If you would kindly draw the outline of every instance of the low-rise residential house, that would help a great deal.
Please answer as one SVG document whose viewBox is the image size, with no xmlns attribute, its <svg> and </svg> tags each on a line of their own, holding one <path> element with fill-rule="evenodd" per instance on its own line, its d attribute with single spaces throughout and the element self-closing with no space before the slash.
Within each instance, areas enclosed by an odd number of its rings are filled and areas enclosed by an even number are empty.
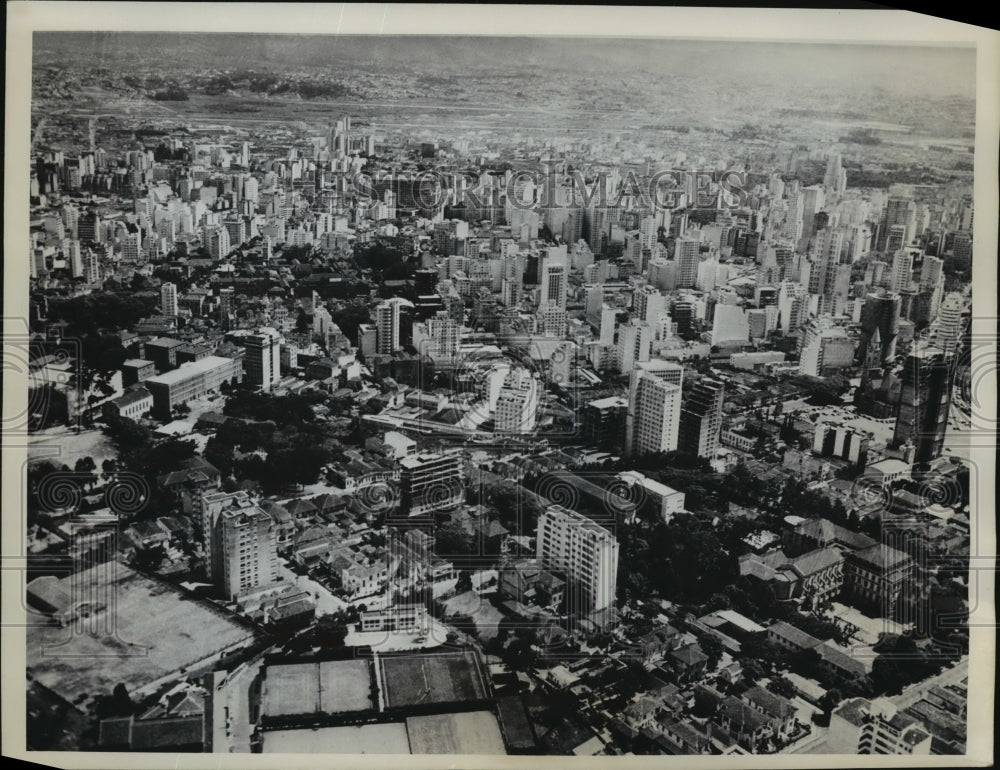
<svg viewBox="0 0 1000 770">
<path fill-rule="evenodd" d="M 762 714 L 773 720 L 775 735 L 783 741 L 787 740 L 794 730 L 796 709 L 788 699 L 755 685 L 744 692 L 740 697 L 743 701 Z"/>
<path fill-rule="evenodd" d="M 708 658 L 701 650 L 700 646 L 696 644 L 690 644 L 671 651 L 668 656 L 668 660 L 679 682 L 689 682 L 701 677 L 705 672 Z"/>
<path fill-rule="evenodd" d="M 753 753 L 760 753 L 767 743 L 775 734 L 775 720 L 733 696 L 726 696 L 720 705 L 717 717 L 722 728 L 735 738 L 745 749 Z"/>
<path fill-rule="evenodd" d="M 284 628 L 299 628 L 307 626 L 315 616 L 316 603 L 309 592 L 292 592 L 267 601 L 262 606 L 262 620 L 266 624 Z"/>
<path fill-rule="evenodd" d="M 679 647 L 682 643 L 681 634 L 672 626 L 665 624 L 639 637 L 635 642 L 644 660 L 649 660 L 663 657 Z"/>
<path fill-rule="evenodd" d="M 651 731 L 656 735 L 656 742 L 670 755 L 698 755 L 711 753 L 711 743 L 709 735 L 698 728 L 693 724 L 681 721 L 671 716 L 665 716 L 657 721 Z"/>
<path fill-rule="evenodd" d="M 341 586 L 346 593 L 355 596 L 367 596 L 377 592 L 384 588 L 387 578 L 387 566 L 384 559 L 372 562 L 356 561 L 340 571 Z"/>
<path fill-rule="evenodd" d="M 551 606 L 561 604 L 565 590 L 565 580 L 542 568 L 539 562 L 532 558 L 521 558 L 508 561 L 499 568 L 499 586 L 501 594 L 524 604 L 537 604 L 541 606 Z"/>
<path fill-rule="evenodd" d="M 732 686 L 742 680 L 742 666 L 738 661 L 734 661 L 720 668 L 718 675 L 728 686 Z"/>
</svg>

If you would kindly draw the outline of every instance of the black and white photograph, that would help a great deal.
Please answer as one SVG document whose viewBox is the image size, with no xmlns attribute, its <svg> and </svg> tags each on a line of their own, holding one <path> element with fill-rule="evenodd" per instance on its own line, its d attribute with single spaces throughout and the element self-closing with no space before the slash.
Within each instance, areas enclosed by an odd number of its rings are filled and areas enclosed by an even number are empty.
<svg viewBox="0 0 1000 770">
<path fill-rule="evenodd" d="M 800 11 L 490 6 L 210 4 L 108 4 L 9 3 L 24 58 L 16 74 L 8 57 L 3 420 L 4 706 L 4 754 L 61 766 L 188 767 L 406 766 L 561 766 L 587 757 L 595 767 L 653 760 L 668 766 L 986 766 L 993 756 L 997 259 L 998 32 L 900 11 Z M 12 82 L 26 93 L 12 115 Z"/>
</svg>

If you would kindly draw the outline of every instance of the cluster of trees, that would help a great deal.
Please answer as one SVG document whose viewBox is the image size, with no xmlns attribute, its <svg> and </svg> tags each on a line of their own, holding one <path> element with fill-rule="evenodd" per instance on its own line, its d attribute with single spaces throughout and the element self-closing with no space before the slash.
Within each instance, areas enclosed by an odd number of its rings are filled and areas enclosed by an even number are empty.
<svg viewBox="0 0 1000 770">
<path fill-rule="evenodd" d="M 946 663 L 958 658 L 955 650 L 950 655 L 941 648 L 931 645 L 920 646 L 912 636 L 885 633 L 873 650 L 878 654 L 873 662 L 873 668 L 870 676 L 873 686 L 877 692 L 892 695 L 898 694 L 908 685 L 928 678 L 940 672 Z"/>
<path fill-rule="evenodd" d="M 234 73 L 208 75 L 192 79 L 191 87 L 208 95 L 221 95 L 231 91 L 245 90 L 252 93 L 273 95 L 288 94 L 298 94 L 306 98 L 326 97 L 335 98 L 354 95 L 354 91 L 342 83 L 324 79 L 293 77 L 284 77 L 273 73 L 252 71 L 239 71 Z"/>
<path fill-rule="evenodd" d="M 174 85 L 153 93 L 152 98 L 158 101 L 185 101 L 189 100 L 189 94 L 181 87 Z"/>
<path fill-rule="evenodd" d="M 292 426 L 303 429 L 305 425 L 313 423 L 315 419 L 312 407 L 323 400 L 324 394 L 317 391 L 287 394 L 280 397 L 267 393 L 257 393 L 247 390 L 235 390 L 228 396 L 223 411 L 224 415 L 240 418 L 273 422 L 277 425 Z"/>
<path fill-rule="evenodd" d="M 137 322 L 153 313 L 159 301 L 157 296 L 138 296 L 134 293 L 97 291 L 86 295 L 62 299 L 53 298 L 50 302 L 48 317 L 50 321 L 63 320 L 67 322 L 66 336 L 81 337 L 101 331 L 115 331 L 134 327 Z"/>
<path fill-rule="evenodd" d="M 235 476 L 257 482 L 266 493 L 278 492 L 291 484 L 307 484 L 315 482 L 322 469 L 332 458 L 332 451 L 324 443 L 320 425 L 315 421 L 312 406 L 324 397 L 320 392 L 292 394 L 281 397 L 238 390 L 229 395 L 223 414 L 259 420 L 254 422 L 235 419 L 225 422 L 205 445 L 205 458 L 227 476 Z M 237 450 L 246 456 L 237 457 Z"/>
<path fill-rule="evenodd" d="M 840 137 L 840 142 L 867 145 L 877 145 L 882 143 L 882 139 L 871 129 L 867 128 L 854 128 L 845 136 Z"/>
<path fill-rule="evenodd" d="M 372 273 L 372 280 L 380 283 L 387 280 L 405 280 L 413 277 L 418 266 L 417 261 L 409 261 L 401 251 L 381 243 L 376 243 L 366 247 L 357 249 L 354 256 L 355 262 L 359 269 L 370 269 Z"/>
<path fill-rule="evenodd" d="M 805 375 L 799 375 L 792 378 L 791 382 L 798 387 L 805 389 L 809 395 L 809 403 L 816 406 L 836 405 L 841 403 L 841 396 L 850 390 L 850 380 L 842 374 L 822 378 Z"/>
<path fill-rule="evenodd" d="M 308 653 L 318 646 L 322 651 L 343 648 L 348 634 L 351 618 L 347 612 L 340 611 L 334 614 L 321 616 L 317 618 L 315 623 L 299 634 L 289 639 L 286 645 L 289 651 L 293 653 Z M 356 622 L 356 612 L 354 618 Z"/>
<path fill-rule="evenodd" d="M 93 700 L 92 708 L 96 716 L 100 719 L 129 716 L 135 714 L 138 707 L 133 701 L 124 684 L 119 682 L 113 689 L 111 694 L 99 694 Z"/>
<path fill-rule="evenodd" d="M 623 529 L 619 534 L 621 564 L 630 565 L 619 577 L 619 597 L 627 601 L 638 598 L 661 597 L 682 604 L 701 604 L 736 580 L 738 576 L 734 559 L 727 553 L 713 528 L 709 517 L 692 514 L 672 520 L 669 524 L 659 521 L 647 526 Z"/>
</svg>

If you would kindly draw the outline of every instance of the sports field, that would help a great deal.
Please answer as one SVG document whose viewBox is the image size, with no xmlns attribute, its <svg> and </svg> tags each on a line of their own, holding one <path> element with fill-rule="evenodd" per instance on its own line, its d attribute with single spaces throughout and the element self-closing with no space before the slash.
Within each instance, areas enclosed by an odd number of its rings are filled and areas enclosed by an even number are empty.
<svg viewBox="0 0 1000 770">
<path fill-rule="evenodd" d="M 408 718 L 406 724 L 411 754 L 477 754 L 500 755 L 506 754 L 502 737 L 496 718 L 488 710 L 414 717 Z"/>
<path fill-rule="evenodd" d="M 262 749 L 263 753 L 359 754 L 410 754 L 406 728 L 402 723 L 379 724 L 271 731 L 264 732 Z"/>
<path fill-rule="evenodd" d="M 323 713 L 329 714 L 363 710 L 374 708 L 371 696 L 371 682 L 369 662 L 365 660 L 346 660 L 340 661 L 279 665 L 269 666 L 266 670 L 262 702 L 262 714 L 270 716 Z"/>
<path fill-rule="evenodd" d="M 36 680 L 74 704 L 82 696 L 109 694 L 117 683 L 124 683 L 129 692 L 164 677 L 173 676 L 224 649 L 252 639 L 253 633 L 229 618 L 221 611 L 204 605 L 169 587 L 138 574 L 123 565 L 113 562 L 62 579 L 68 594 L 76 599 L 86 598 L 107 606 L 72 627 L 29 627 L 27 631 L 27 668 Z"/>
<path fill-rule="evenodd" d="M 486 698 L 486 689 L 480 665 L 474 653 L 466 651 L 440 654 L 380 656 L 381 678 L 385 693 L 385 703 L 389 708 L 421 704 L 457 702 Z"/>
</svg>

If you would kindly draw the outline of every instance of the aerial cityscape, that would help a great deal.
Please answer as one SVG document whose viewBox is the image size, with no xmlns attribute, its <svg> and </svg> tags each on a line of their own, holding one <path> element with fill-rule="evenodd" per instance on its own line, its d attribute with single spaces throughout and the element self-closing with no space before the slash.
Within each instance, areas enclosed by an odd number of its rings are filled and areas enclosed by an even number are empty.
<svg viewBox="0 0 1000 770">
<path fill-rule="evenodd" d="M 620 756 L 826 754 L 965 755 L 969 702 L 970 542 L 976 537 L 972 288 L 976 57 L 971 47 L 683 40 L 41 32 L 32 39 L 29 312 L 23 348 L 29 383 L 25 498 L 26 744 L 33 751 Z"/>
</svg>

